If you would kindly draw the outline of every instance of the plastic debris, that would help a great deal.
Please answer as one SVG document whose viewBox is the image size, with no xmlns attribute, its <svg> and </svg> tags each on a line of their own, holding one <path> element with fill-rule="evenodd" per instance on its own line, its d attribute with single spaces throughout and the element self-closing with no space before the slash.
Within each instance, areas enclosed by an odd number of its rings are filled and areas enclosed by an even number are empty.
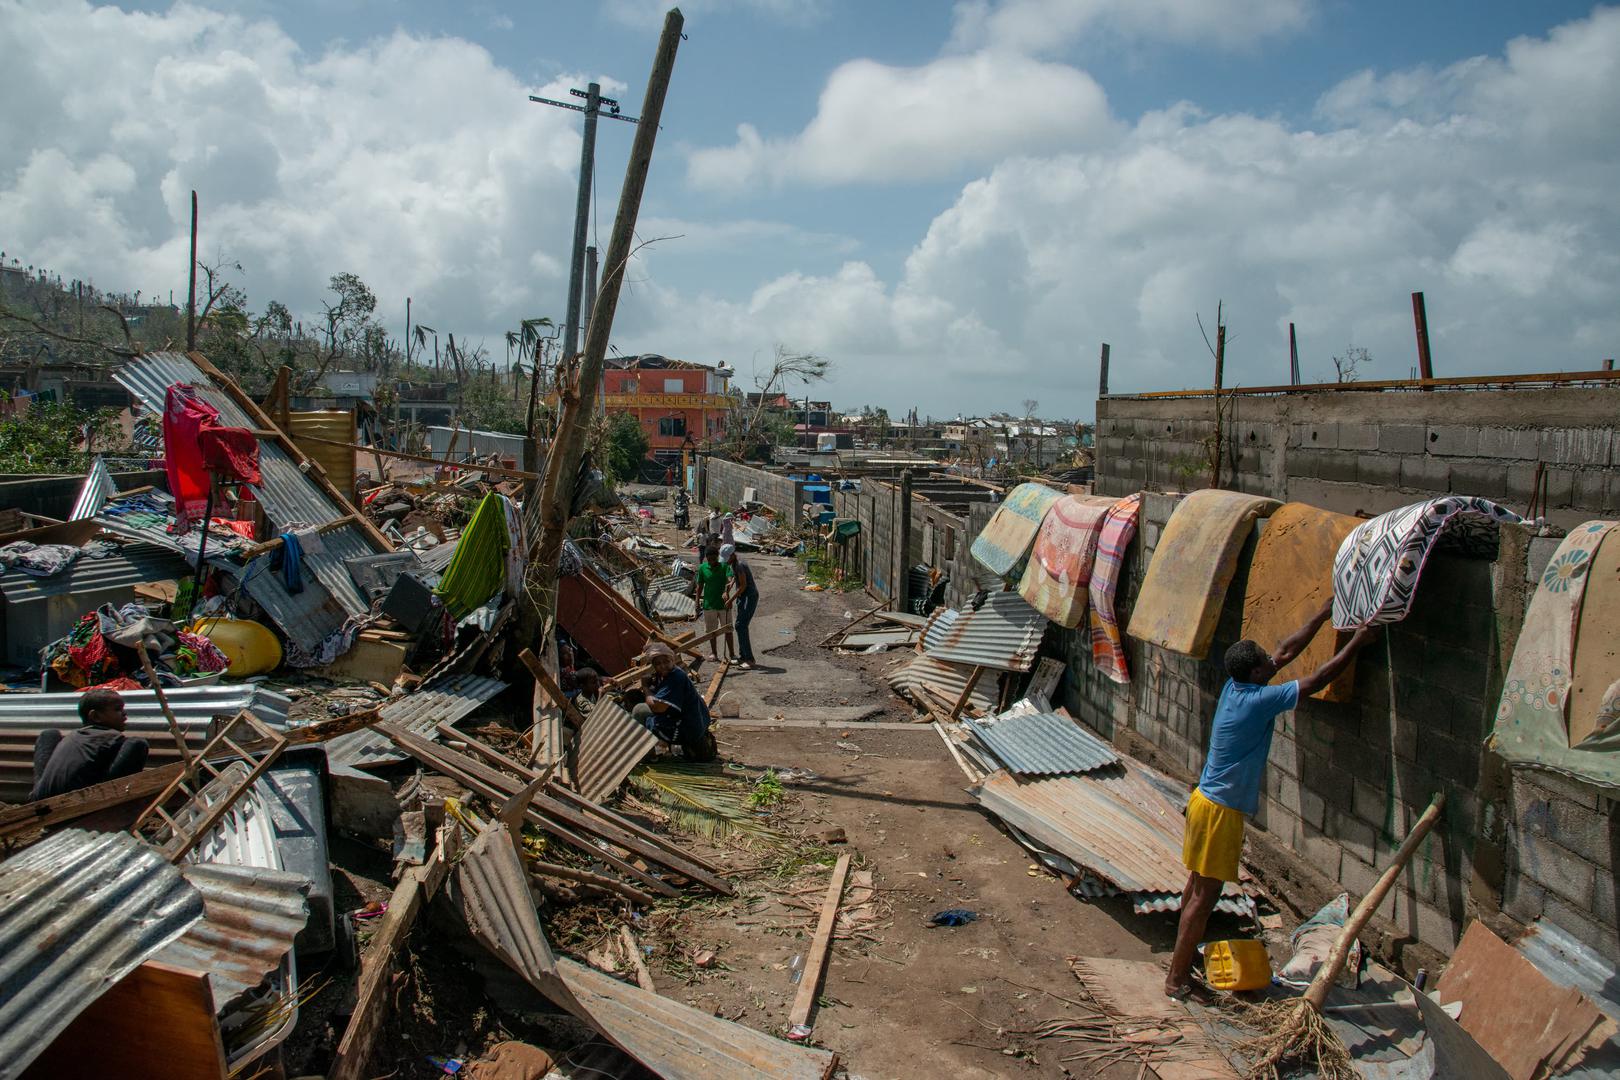
<svg viewBox="0 0 1620 1080">
<path fill-rule="evenodd" d="M 958 927 L 973 922 L 978 918 L 978 914 L 970 909 L 959 908 L 941 910 L 930 917 L 930 923 L 937 926 Z"/>
</svg>

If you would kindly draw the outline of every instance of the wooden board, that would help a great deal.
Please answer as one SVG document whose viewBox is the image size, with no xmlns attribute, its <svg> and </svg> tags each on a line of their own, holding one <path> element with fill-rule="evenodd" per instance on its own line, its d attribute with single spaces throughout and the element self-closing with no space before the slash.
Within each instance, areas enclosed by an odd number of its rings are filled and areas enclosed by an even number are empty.
<svg viewBox="0 0 1620 1080">
<path fill-rule="evenodd" d="M 226 1075 L 226 1061 L 212 995 L 205 973 L 148 960 L 87 1007 L 21 1075 L 26 1080 L 69 1080 L 73 1078 L 116 1076 L 123 1080 L 218 1080 Z"/>
<path fill-rule="evenodd" d="M 846 852 L 840 856 L 833 870 L 828 892 L 821 909 L 816 934 L 805 955 L 805 965 L 788 1021 L 790 1038 L 803 1038 L 809 1035 L 809 1018 L 819 993 L 819 988 L 826 964 L 837 914 L 852 856 Z"/>
<path fill-rule="evenodd" d="M 149 800 L 182 775 L 183 765 L 176 763 L 146 770 L 131 776 L 105 782 L 71 792 L 0 810 L 0 837 L 73 820 L 109 808 L 140 800 Z"/>
<path fill-rule="evenodd" d="M 1469 926 L 1436 988 L 1439 1003 L 1463 1002 L 1459 1023 L 1515 1080 L 1532 1080 L 1556 1066 L 1583 1044 L 1605 1018 L 1591 1001 L 1575 989 L 1558 987 L 1540 973 L 1530 961 L 1477 920 Z"/>
<path fill-rule="evenodd" d="M 1156 962 L 1097 957 L 1069 957 L 1069 966 L 1101 1007 L 1114 1016 L 1157 1018 L 1175 1022 L 1182 1038 L 1171 1053 L 1149 1055 L 1149 1068 L 1162 1080 L 1237 1080 L 1237 1073 L 1203 1027 L 1184 1003 L 1167 998 L 1163 993 L 1164 969 Z"/>
</svg>

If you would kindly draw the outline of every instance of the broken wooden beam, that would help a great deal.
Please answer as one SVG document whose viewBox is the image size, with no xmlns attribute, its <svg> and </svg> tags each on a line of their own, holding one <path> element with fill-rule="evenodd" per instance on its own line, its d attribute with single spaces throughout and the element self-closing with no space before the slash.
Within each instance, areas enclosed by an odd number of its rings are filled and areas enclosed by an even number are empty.
<svg viewBox="0 0 1620 1080">
<path fill-rule="evenodd" d="M 831 944 L 836 918 L 852 856 L 846 852 L 840 856 L 834 868 L 826 897 L 821 908 L 815 937 L 806 952 L 803 972 L 789 1017 L 788 1039 L 802 1042 L 810 1037 L 811 1031 L 809 1020 L 815 1004 Z"/>
<path fill-rule="evenodd" d="M 180 762 L 142 771 L 127 777 L 107 781 L 78 790 L 0 810 L 0 837 L 6 837 L 34 828 L 46 828 L 141 799 L 148 799 L 162 791 L 183 774 L 185 766 Z"/>
<path fill-rule="evenodd" d="M 531 649 L 525 648 L 519 653 L 519 659 L 529 670 L 542 690 L 565 715 L 576 729 L 584 725 L 584 718 L 572 701 L 568 699 L 556 681 L 544 667 L 541 661 Z"/>
<path fill-rule="evenodd" d="M 538 876 L 572 881 L 614 893 L 643 906 L 651 905 L 657 898 L 651 894 L 619 880 L 595 873 L 544 861 L 529 859 L 527 865 L 529 872 Z"/>
<path fill-rule="evenodd" d="M 641 989 L 651 993 L 657 992 L 640 947 L 633 933 L 628 925 L 621 924 L 619 929 L 622 942 L 634 970 L 637 984 Z"/>
</svg>

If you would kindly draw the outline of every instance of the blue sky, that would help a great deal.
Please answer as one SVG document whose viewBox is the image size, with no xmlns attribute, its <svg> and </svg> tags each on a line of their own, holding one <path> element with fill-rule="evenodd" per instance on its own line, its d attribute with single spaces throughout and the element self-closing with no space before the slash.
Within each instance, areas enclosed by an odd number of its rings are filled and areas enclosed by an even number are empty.
<svg viewBox="0 0 1620 1080">
<path fill-rule="evenodd" d="M 642 237 L 669 236 L 639 253 L 616 321 L 616 345 L 752 369 L 778 345 L 830 356 L 834 402 L 949 414 L 1014 408 L 1034 397 L 1050 415 L 1091 414 L 1097 342 L 1113 343 L 1116 391 L 1208 384 L 1195 317 L 1226 301 L 1234 344 L 1229 373 L 1250 386 L 1283 378 L 1287 322 L 1298 322 L 1308 379 L 1352 343 L 1372 351 L 1371 377 L 1404 377 L 1413 362 L 1408 292 L 1426 290 L 1441 374 L 1588 368 L 1620 349 L 1614 191 L 1620 168 L 1620 12 L 1575 3 L 1349 3 L 1344 0 L 981 0 L 913 4 L 802 0 L 696 0 L 691 5 L 642 216 Z M 493 345 L 524 316 L 561 314 L 579 117 L 524 101 L 599 77 L 636 113 L 663 11 L 656 3 L 211 2 L 182 6 L 0 0 L 0 58 L 30 87 L 0 121 L 0 247 L 73 276 L 157 292 L 183 281 L 183 202 L 189 186 L 202 192 L 205 246 L 240 262 L 250 297 L 315 311 L 325 276 L 350 269 L 370 281 L 402 330 L 405 294 L 432 325 Z M 598 233 L 605 243 L 632 129 L 604 122 L 598 136 Z"/>
</svg>

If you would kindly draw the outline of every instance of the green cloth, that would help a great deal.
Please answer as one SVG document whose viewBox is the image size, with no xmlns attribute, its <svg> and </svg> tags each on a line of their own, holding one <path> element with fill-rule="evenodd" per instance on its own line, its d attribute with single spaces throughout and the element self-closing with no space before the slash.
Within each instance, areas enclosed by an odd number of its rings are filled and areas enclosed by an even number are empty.
<svg viewBox="0 0 1620 1080">
<path fill-rule="evenodd" d="M 731 568 L 724 564 L 713 564 L 706 561 L 699 564 L 696 574 L 696 578 L 702 598 L 702 608 L 706 610 L 719 610 L 725 607 L 724 598 L 726 583 L 733 575 Z"/>
<path fill-rule="evenodd" d="M 506 554 L 511 543 L 505 511 L 499 495 L 491 492 L 482 500 L 469 523 L 463 530 L 449 565 L 433 591 L 443 598 L 453 618 L 459 620 L 488 601 L 504 586 L 506 579 Z"/>
</svg>

